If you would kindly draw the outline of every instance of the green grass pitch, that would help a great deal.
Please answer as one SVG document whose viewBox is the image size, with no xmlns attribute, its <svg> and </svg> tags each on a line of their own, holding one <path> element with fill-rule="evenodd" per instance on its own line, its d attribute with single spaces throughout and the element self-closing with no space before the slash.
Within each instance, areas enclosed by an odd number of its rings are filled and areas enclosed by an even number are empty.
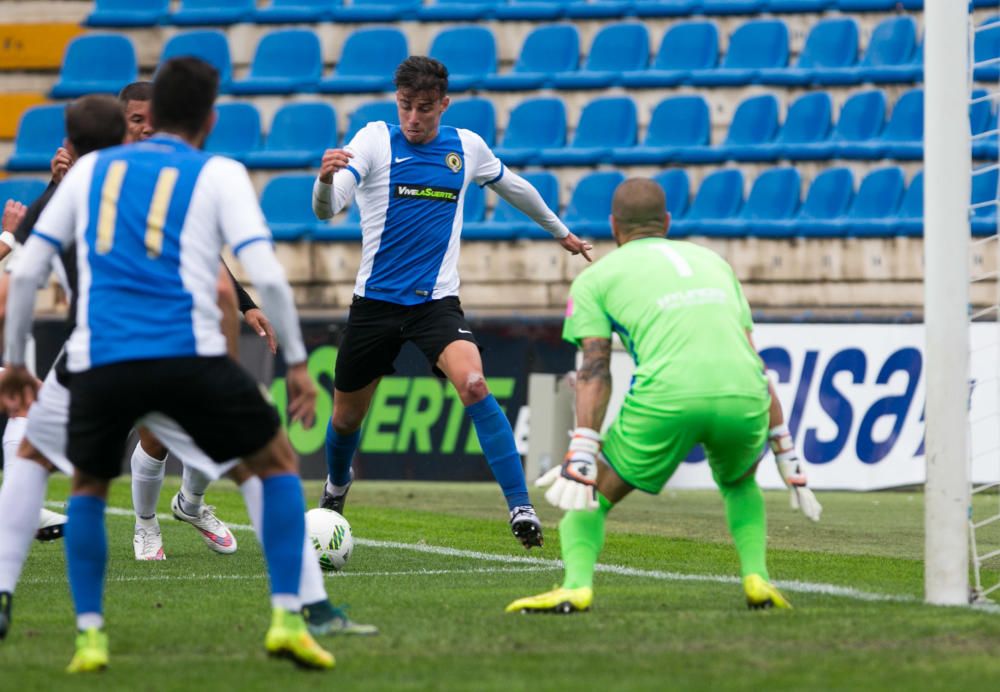
<svg viewBox="0 0 1000 692">
<path fill-rule="evenodd" d="M 35 544 L 15 598 L 13 630 L 0 645 L 0 689 L 7 690 L 398 690 L 539 690 L 786 689 L 790 690 L 991 689 L 1000 677 L 1000 613 L 922 605 L 922 496 L 900 492 L 866 494 L 822 493 L 823 522 L 814 526 L 788 508 L 786 492 L 767 492 L 771 571 L 796 608 L 790 612 L 747 612 L 736 578 L 737 561 L 725 530 L 721 501 L 714 492 L 666 492 L 657 498 L 636 494 L 611 513 L 593 611 L 568 617 L 508 615 L 502 609 L 512 599 L 545 590 L 560 581 L 557 513 L 535 496 L 548 530 L 545 549 L 527 554 L 509 535 L 499 491 L 491 484 L 358 482 L 346 508 L 358 544 L 345 572 L 326 579 L 333 602 L 347 605 L 353 618 L 381 626 L 376 638 L 324 638 L 338 659 L 335 671 L 307 673 L 265 656 L 262 645 L 269 613 L 263 558 L 251 532 L 236 530 L 241 549 L 232 557 L 210 554 L 190 526 L 164 518 L 165 563 L 136 563 L 131 556 L 132 519 L 120 514 L 108 517 L 110 558 L 106 602 L 112 666 L 103 674 L 73 678 L 62 672 L 72 653 L 73 623 L 61 544 Z M 247 524 L 240 497 L 227 481 L 209 490 L 219 515 L 233 524 Z M 109 506 L 129 507 L 128 482 L 118 481 Z M 64 500 L 68 481 L 55 478 L 49 499 Z M 165 513 L 176 482 L 168 479 L 159 510 Z M 318 484 L 306 484 L 310 505 L 319 496 Z"/>
</svg>

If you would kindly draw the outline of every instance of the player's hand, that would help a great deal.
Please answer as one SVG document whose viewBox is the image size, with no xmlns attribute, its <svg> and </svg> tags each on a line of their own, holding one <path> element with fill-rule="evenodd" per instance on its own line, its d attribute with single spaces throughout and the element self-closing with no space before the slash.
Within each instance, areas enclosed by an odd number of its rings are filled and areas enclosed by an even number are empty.
<svg viewBox="0 0 1000 692">
<path fill-rule="evenodd" d="M 289 421 L 297 421 L 302 423 L 304 427 L 311 428 L 315 420 L 315 404 L 317 393 L 311 377 L 308 372 L 306 362 L 289 367 L 286 376 L 287 398 L 287 408 Z"/>
<path fill-rule="evenodd" d="M 27 213 L 27 207 L 21 203 L 12 199 L 8 199 L 5 204 L 0 222 L 0 231 L 14 233 Z"/>
<path fill-rule="evenodd" d="M 353 157 L 352 153 L 343 149 L 329 149 L 324 152 L 322 159 L 319 177 L 320 181 L 326 184 L 331 184 L 335 173 L 347 167 Z"/>
<path fill-rule="evenodd" d="M 801 468 L 801 464 L 790 435 L 786 429 L 771 436 L 769 441 L 778 469 L 783 481 L 790 492 L 790 507 L 800 511 L 813 522 L 819 522 L 822 511 L 822 507 L 812 490 L 807 487 L 807 479 Z"/>
<path fill-rule="evenodd" d="M 244 318 L 247 324 L 262 338 L 266 339 L 270 350 L 272 354 L 276 354 L 277 350 L 277 339 L 275 330 L 260 308 L 254 308 L 244 313 Z"/>
<path fill-rule="evenodd" d="M 600 449 L 601 435 L 592 429 L 580 427 L 575 430 L 565 459 L 562 465 L 552 469 L 537 480 L 535 484 L 541 487 L 550 486 L 545 496 L 548 503 L 565 510 L 588 510 L 597 508 L 596 487 L 597 473 L 596 456 Z"/>
<path fill-rule="evenodd" d="M 53 182 L 59 183 L 74 163 L 75 159 L 65 147 L 59 147 L 56 152 L 50 163 L 50 168 L 52 175 Z"/>
<path fill-rule="evenodd" d="M 23 365 L 15 366 L 8 365 L 0 375 L 0 402 L 8 416 L 15 417 L 21 417 L 26 416 L 29 408 L 35 400 L 40 383 Z"/>
<path fill-rule="evenodd" d="M 559 240 L 560 245 L 569 252 L 574 255 L 580 254 L 590 263 L 592 260 L 588 252 L 594 248 L 590 243 L 582 240 L 571 232 L 569 235 Z"/>
</svg>

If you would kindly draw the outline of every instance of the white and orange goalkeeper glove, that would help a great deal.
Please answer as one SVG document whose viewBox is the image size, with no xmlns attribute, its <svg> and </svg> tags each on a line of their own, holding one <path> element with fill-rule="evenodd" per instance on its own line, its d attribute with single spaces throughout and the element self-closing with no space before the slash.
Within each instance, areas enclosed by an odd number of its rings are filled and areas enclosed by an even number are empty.
<svg viewBox="0 0 1000 692">
<path fill-rule="evenodd" d="M 600 450 L 602 436 L 597 431 L 583 427 L 579 427 L 574 430 L 567 454 L 562 465 L 553 468 L 536 480 L 535 485 L 541 487 L 550 486 L 545 495 L 547 502 L 564 510 L 589 510 L 597 508 L 596 487 L 597 472 L 596 457 Z"/>
<path fill-rule="evenodd" d="M 807 479 L 801 468 L 801 463 L 797 455 L 793 441 L 786 425 L 782 424 L 771 429 L 769 433 L 769 444 L 774 456 L 781 477 L 786 486 L 790 491 L 790 506 L 794 509 L 801 510 L 804 515 L 814 522 L 818 522 L 823 508 L 812 491 L 807 486 Z"/>
</svg>

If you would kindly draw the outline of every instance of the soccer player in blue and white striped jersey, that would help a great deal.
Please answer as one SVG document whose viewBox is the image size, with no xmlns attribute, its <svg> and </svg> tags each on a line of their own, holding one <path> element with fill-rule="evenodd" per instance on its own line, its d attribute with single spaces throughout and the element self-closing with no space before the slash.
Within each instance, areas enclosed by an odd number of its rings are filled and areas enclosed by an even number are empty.
<svg viewBox="0 0 1000 692">
<path fill-rule="evenodd" d="M 400 126 L 374 121 L 359 131 L 345 149 L 327 150 L 314 190 L 313 210 L 320 219 L 330 218 L 353 200 L 359 205 L 363 235 L 362 258 L 347 326 L 335 368 L 334 406 L 326 443 L 328 477 L 320 506 L 341 511 L 352 479 L 351 462 L 359 441 L 360 427 L 381 377 L 394 373 L 393 362 L 406 340 L 419 347 L 437 374 L 451 380 L 474 425 L 488 463 L 507 500 L 512 531 L 526 548 L 543 544 L 541 526 L 530 503 L 520 459 L 509 422 L 487 387 L 478 345 L 464 318 L 458 297 L 460 283 L 457 269 L 465 192 L 469 184 L 487 185 L 549 232 L 568 251 L 588 258 L 591 247 L 570 232 L 526 180 L 505 168 L 478 134 L 439 124 L 448 104 L 448 71 L 442 63 L 429 57 L 412 56 L 398 66 L 395 75 Z"/>
</svg>

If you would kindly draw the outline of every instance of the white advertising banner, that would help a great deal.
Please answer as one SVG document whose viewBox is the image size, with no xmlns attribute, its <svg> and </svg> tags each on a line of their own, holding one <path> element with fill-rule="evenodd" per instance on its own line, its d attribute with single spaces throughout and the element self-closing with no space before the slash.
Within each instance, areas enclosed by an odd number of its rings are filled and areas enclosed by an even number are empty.
<svg viewBox="0 0 1000 692">
<path fill-rule="evenodd" d="M 923 483 L 925 477 L 924 458 L 924 421 L 925 387 L 922 325 L 766 325 L 756 327 L 753 337 L 771 376 L 812 488 L 867 490 Z M 975 324 L 971 332 L 970 417 L 973 482 L 1000 481 L 1000 410 L 998 393 L 1000 364 L 1000 325 Z M 700 447 L 680 467 L 668 485 L 674 487 L 701 488 L 715 487 Z M 631 378 L 632 362 L 624 351 L 616 351 L 611 362 L 614 388 L 607 421 L 618 410 Z M 770 454 L 766 456 L 757 475 L 762 487 L 778 488 L 782 485 Z"/>
</svg>

